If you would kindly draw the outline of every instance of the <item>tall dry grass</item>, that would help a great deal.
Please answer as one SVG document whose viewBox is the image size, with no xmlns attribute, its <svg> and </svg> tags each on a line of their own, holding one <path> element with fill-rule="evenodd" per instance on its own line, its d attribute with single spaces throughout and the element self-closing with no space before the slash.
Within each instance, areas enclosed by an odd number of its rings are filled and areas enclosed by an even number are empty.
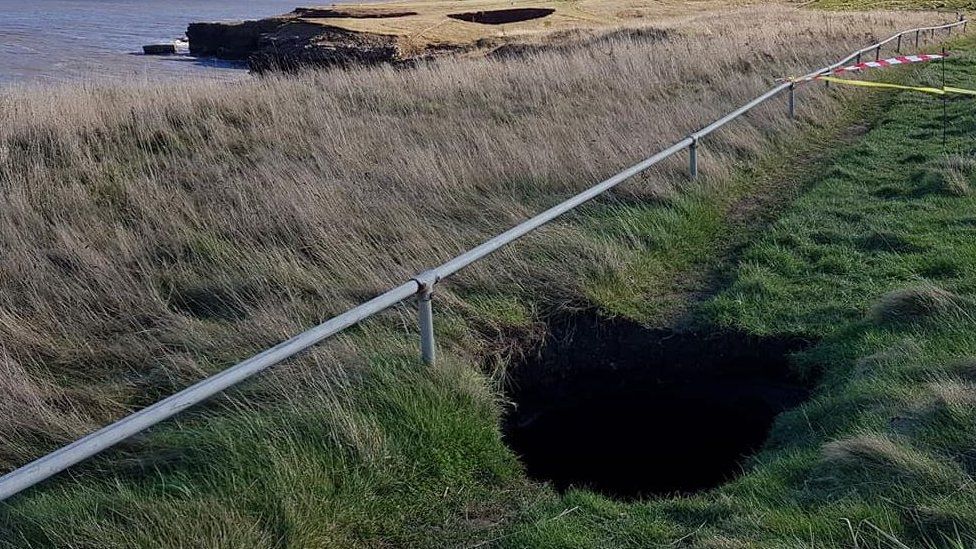
<svg viewBox="0 0 976 549">
<path fill-rule="evenodd" d="M 406 70 L 383 67 L 257 79 L 237 84 L 197 82 L 160 86 L 106 82 L 49 89 L 10 89 L 0 92 L 0 397 L 0 470 L 6 470 L 385 289 L 677 140 L 772 85 L 774 78 L 801 73 L 897 29 L 933 22 L 938 16 L 913 13 L 831 14 L 772 6 L 730 10 L 657 25 L 663 32 L 621 31 L 600 39 L 580 38 L 580 45 L 508 59 L 456 59 Z M 559 300 L 580 300 L 579 273 L 616 261 L 611 249 L 582 238 L 579 227 L 564 221 L 462 274 L 440 293 L 441 304 L 456 304 L 450 289 L 493 291 L 512 285 Z M 719 181 L 732 162 L 756 157 L 772 137 L 796 130 L 779 105 L 759 110 L 706 141 L 702 161 L 704 175 Z M 684 166 L 674 162 L 624 187 L 614 196 L 627 200 L 661 200 L 684 180 Z M 800 111 L 806 123 L 821 124 L 837 112 L 838 104 L 816 87 L 802 93 Z M 355 348 L 320 350 L 320 360 L 355 364 Z"/>
</svg>

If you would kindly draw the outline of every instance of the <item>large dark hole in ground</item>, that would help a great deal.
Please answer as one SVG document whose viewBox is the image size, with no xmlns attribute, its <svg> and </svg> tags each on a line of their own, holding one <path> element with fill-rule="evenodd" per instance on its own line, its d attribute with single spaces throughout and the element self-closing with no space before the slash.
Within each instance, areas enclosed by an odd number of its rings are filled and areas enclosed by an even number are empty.
<svg viewBox="0 0 976 549">
<path fill-rule="evenodd" d="M 729 331 L 682 333 L 666 330 L 650 330 L 633 323 L 584 315 L 552 326 L 551 335 L 538 354 L 511 368 L 507 393 L 514 404 L 503 424 L 506 440 L 523 461 L 530 477 L 564 489 L 571 486 L 584 487 L 615 497 L 630 498 L 697 491 L 714 487 L 738 475 L 746 458 L 761 447 L 776 415 L 806 400 L 813 381 L 800 379 L 790 368 L 787 355 L 810 345 L 808 341 L 788 338 L 760 339 Z"/>
<path fill-rule="evenodd" d="M 482 24 L 493 25 L 512 23 L 530 20 L 545 17 L 555 12 L 555 9 L 549 8 L 512 8 L 506 9 L 448 14 L 448 18 L 469 22 Z"/>
</svg>

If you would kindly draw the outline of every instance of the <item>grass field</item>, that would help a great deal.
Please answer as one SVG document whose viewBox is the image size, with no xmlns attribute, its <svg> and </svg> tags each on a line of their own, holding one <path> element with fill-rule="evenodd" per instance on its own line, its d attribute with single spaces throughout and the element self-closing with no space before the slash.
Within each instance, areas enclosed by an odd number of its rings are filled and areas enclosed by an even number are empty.
<svg viewBox="0 0 976 549">
<path fill-rule="evenodd" d="M 976 544 L 976 404 L 976 247 L 974 243 L 976 154 L 972 138 L 976 123 L 972 100 L 957 97 L 948 101 L 947 146 L 942 145 L 943 103 L 937 96 L 904 93 L 888 97 L 891 106 L 866 136 L 818 163 L 819 172 L 808 176 L 811 186 L 765 234 L 742 254 L 731 286 L 703 304 L 698 315 L 757 334 L 800 334 L 824 339 L 821 344 L 797 356 L 797 367 L 823 371 L 818 390 L 811 402 L 780 417 L 765 448 L 741 478 L 708 495 L 636 504 L 615 503 L 586 492 L 574 492 L 536 506 L 511 529 L 502 546 L 644 546 L 677 541 L 697 547 L 970 547 Z M 946 64 L 948 85 L 976 88 L 976 56 L 968 51 Z M 915 83 L 941 86 L 940 66 L 929 66 Z"/>
<path fill-rule="evenodd" d="M 973 8 L 973 4 L 968 0 L 814 0 L 811 5 L 817 7 L 832 10 L 864 10 L 875 9 L 898 10 L 936 10 L 948 13 L 957 12 L 965 12 Z"/>
<path fill-rule="evenodd" d="M 869 41 L 859 24 L 876 36 L 934 20 L 926 14 L 827 14 L 766 7 L 695 19 L 664 30 L 624 33 L 576 47 L 509 60 L 456 60 L 402 72 L 382 68 L 257 81 L 230 87 L 204 84 L 168 89 L 108 86 L 0 93 L 0 189 L 8 211 L 0 221 L 0 388 L 0 459 L 7 469 L 323 319 L 448 256 L 680 137 L 768 86 L 772 77 L 816 66 Z M 397 309 L 299 360 L 0 507 L 0 546 L 222 546 L 639 545 L 676 542 L 733 546 L 737 543 L 851 543 L 843 518 L 851 519 L 859 540 L 874 536 L 862 518 L 900 540 L 938 539 L 939 524 L 960 526 L 955 539 L 969 540 L 972 509 L 964 488 L 942 503 L 932 494 L 969 474 L 928 436 L 906 441 L 880 431 L 880 410 L 861 415 L 844 398 L 867 398 L 881 388 L 914 389 L 896 372 L 847 388 L 851 356 L 905 328 L 901 323 L 856 323 L 873 300 L 913 279 L 905 265 L 923 262 L 916 247 L 902 247 L 858 287 L 860 302 L 828 281 L 807 279 L 803 262 L 794 281 L 765 262 L 778 258 L 775 238 L 793 225 L 813 233 L 815 196 L 839 209 L 871 208 L 870 200 L 896 200 L 912 211 L 931 200 L 946 219 L 967 203 L 965 152 L 941 168 L 931 147 L 902 162 L 924 165 L 926 177 L 961 196 L 898 194 L 832 203 L 829 194 L 855 185 L 844 170 L 881 179 L 886 172 L 852 164 L 860 157 L 843 148 L 829 179 L 801 198 L 771 233 L 748 250 L 732 286 L 696 313 L 760 333 L 809 333 L 828 338 L 802 360 L 832 366 L 808 414 L 833 421 L 812 433 L 795 413 L 784 418 L 754 471 L 729 486 L 703 496 L 624 505 L 580 490 L 562 496 L 526 480 L 515 457 L 502 444 L 496 421 L 505 406 L 494 382 L 510 356 L 540 337 L 547 317 L 583 307 L 648 323 L 667 323 L 682 313 L 762 221 L 818 175 L 789 173 L 784 151 L 813 163 L 835 136 L 878 110 L 850 92 L 816 87 L 802 96 L 802 122 L 793 126 L 778 109 L 763 109 L 706 144 L 702 182 L 686 184 L 681 163 L 666 166 L 454 280 L 438 296 L 438 330 L 444 358 L 436 370 L 418 365 L 412 310 Z M 931 291 L 946 323 L 908 324 L 919 344 L 949 350 L 936 336 L 965 329 L 965 282 L 964 223 L 956 225 L 955 283 L 937 280 L 951 295 Z M 932 116 L 934 106 L 902 100 L 858 146 L 899 147 L 897 127 L 907 117 Z M 911 474 L 886 484 L 861 483 L 857 471 L 886 474 L 888 458 Z M 804 475 L 819 479 L 827 458 L 845 466 L 844 476 L 808 491 Z M 859 265 L 841 249 L 863 241 L 839 242 L 823 273 Z M 910 237 L 923 243 L 931 227 L 920 221 Z M 926 510 L 903 516 L 894 511 L 916 502 Z M 966 59 L 955 61 L 954 77 L 963 83 Z M 701 57 L 715 60 L 708 71 L 690 62 Z M 771 196 L 750 214 L 755 194 Z M 668 65 L 649 62 L 663 57 L 687 61 Z"/>
</svg>

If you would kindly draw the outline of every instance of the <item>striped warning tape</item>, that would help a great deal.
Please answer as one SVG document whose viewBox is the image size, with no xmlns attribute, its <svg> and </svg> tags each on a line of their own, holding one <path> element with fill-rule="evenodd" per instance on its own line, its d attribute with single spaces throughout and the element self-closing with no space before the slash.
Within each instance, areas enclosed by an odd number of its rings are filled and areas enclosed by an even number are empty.
<svg viewBox="0 0 976 549">
<path fill-rule="evenodd" d="M 857 72 L 875 68 L 882 68 L 913 63 L 924 62 L 947 58 L 949 54 L 919 54 L 917 55 L 911 55 L 894 57 L 882 60 L 863 62 L 848 66 L 834 69 L 821 75 L 811 76 L 791 80 L 794 82 L 799 82 L 808 81 L 820 78 L 824 75 L 832 74 L 834 75 L 852 72 Z"/>
<path fill-rule="evenodd" d="M 921 54 L 917 55 L 901 56 L 881 60 L 864 62 L 849 66 L 833 69 L 832 74 L 840 74 L 848 72 L 852 72 L 861 71 L 872 68 L 882 68 L 891 66 L 936 60 L 948 57 L 948 54 Z"/>
<path fill-rule="evenodd" d="M 885 83 L 845 79 L 827 76 L 821 76 L 816 79 L 841 84 L 865 87 L 885 88 L 894 89 L 909 90 L 942 95 L 953 93 L 976 96 L 976 91 L 965 89 L 945 86 L 941 88 L 909 86 Z"/>
</svg>

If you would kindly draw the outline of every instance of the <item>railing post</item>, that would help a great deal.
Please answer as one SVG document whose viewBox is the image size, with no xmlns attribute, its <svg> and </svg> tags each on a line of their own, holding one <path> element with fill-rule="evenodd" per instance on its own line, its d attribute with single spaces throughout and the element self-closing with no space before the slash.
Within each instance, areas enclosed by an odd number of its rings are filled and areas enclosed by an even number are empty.
<svg viewBox="0 0 976 549">
<path fill-rule="evenodd" d="M 899 34 L 897 40 L 896 49 L 896 53 L 901 53 L 902 38 L 902 34 Z"/>
<path fill-rule="evenodd" d="M 795 119 L 795 108 L 796 104 L 795 89 L 795 83 L 791 82 L 790 86 L 788 90 L 788 106 L 789 116 L 791 119 Z"/>
<path fill-rule="evenodd" d="M 417 296 L 418 316 L 420 331 L 421 358 L 426 365 L 434 365 L 436 361 L 436 345 L 434 332 L 433 319 L 432 299 L 437 277 L 436 273 L 428 271 L 414 279 L 420 287 Z"/>
<path fill-rule="evenodd" d="M 698 145 L 698 136 L 691 136 L 692 142 L 689 146 L 689 166 L 691 179 L 696 179 L 698 175 L 698 157 L 697 153 Z"/>
<path fill-rule="evenodd" d="M 920 42 L 920 30 L 916 30 L 915 42 L 915 46 L 916 50 L 919 48 Z"/>
<path fill-rule="evenodd" d="M 880 59 L 880 54 L 881 46 L 879 45 L 876 49 L 876 57 L 875 61 L 879 61 Z"/>
<path fill-rule="evenodd" d="M 862 53 L 859 51 L 857 54 L 855 61 L 855 64 L 860 64 L 862 60 Z"/>
</svg>

